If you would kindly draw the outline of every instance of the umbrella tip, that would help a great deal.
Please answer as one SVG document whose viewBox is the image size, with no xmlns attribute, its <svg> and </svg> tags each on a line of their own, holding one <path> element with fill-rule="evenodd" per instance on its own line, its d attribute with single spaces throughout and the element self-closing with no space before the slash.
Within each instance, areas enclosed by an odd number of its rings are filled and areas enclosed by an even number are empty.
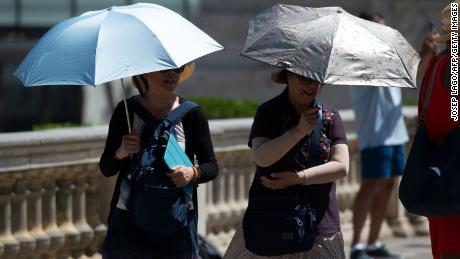
<svg viewBox="0 0 460 259">
<path fill-rule="evenodd" d="M 275 66 L 280 69 L 284 69 L 292 67 L 292 63 L 287 61 L 282 61 L 278 62 Z"/>
</svg>

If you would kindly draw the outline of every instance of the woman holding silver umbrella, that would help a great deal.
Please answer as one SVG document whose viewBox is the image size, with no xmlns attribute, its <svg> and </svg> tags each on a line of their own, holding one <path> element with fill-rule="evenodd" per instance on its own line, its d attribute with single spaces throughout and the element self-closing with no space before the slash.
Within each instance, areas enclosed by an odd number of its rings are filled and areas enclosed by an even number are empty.
<svg viewBox="0 0 460 259">
<path fill-rule="evenodd" d="M 343 123 L 338 112 L 328 105 L 319 103 L 316 98 L 321 90 L 322 85 L 346 85 L 415 87 L 415 77 L 419 58 L 417 54 L 397 31 L 388 27 L 363 20 L 349 14 L 340 7 L 313 8 L 287 5 L 277 5 L 256 16 L 249 23 L 248 35 L 242 55 L 282 69 L 272 74 L 272 81 L 288 85 L 282 93 L 259 107 L 254 119 L 248 144 L 252 150 L 256 167 L 256 173 L 250 189 L 248 207 L 245 213 L 242 226 L 237 230 L 226 254 L 226 258 L 257 258 L 265 256 L 272 258 L 345 258 L 338 209 L 335 180 L 346 177 L 349 167 L 349 156 Z"/>
<path fill-rule="evenodd" d="M 348 171 L 348 151 L 343 123 L 337 110 L 327 105 L 321 105 L 316 102 L 316 97 L 320 90 L 321 83 L 301 75 L 285 70 L 272 72 L 272 81 L 288 85 L 284 91 L 279 95 L 263 104 L 258 108 L 251 131 L 248 144 L 252 150 L 257 167 L 255 177 L 249 193 L 249 204 L 243 222 L 243 228 L 237 231 L 226 254 L 225 258 L 258 258 L 258 255 L 272 256 L 279 255 L 275 258 L 345 258 L 343 239 L 340 229 L 339 212 L 335 192 L 335 180 L 346 176 Z M 299 224 L 290 224 L 291 219 L 300 220 Z M 299 236 L 298 232 L 305 232 Z"/>
</svg>

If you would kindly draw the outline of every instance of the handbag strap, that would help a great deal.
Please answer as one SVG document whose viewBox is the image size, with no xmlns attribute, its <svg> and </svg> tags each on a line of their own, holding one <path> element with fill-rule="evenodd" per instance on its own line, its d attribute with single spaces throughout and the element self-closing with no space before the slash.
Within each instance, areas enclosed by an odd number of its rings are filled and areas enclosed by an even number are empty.
<svg viewBox="0 0 460 259">
<path fill-rule="evenodd" d="M 425 121 L 425 117 L 427 113 L 428 109 L 429 103 L 431 99 L 432 92 L 437 69 L 439 64 L 439 60 L 437 60 L 433 71 L 431 75 L 430 81 L 429 81 L 427 90 L 426 90 L 424 98 L 422 110 L 421 119 L 422 122 Z"/>
</svg>

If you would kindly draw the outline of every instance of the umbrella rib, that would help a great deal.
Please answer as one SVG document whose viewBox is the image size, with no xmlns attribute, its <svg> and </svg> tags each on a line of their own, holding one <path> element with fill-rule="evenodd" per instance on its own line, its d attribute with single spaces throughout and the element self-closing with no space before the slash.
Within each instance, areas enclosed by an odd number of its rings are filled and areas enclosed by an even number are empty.
<svg viewBox="0 0 460 259">
<path fill-rule="evenodd" d="M 328 60 L 327 61 L 326 66 L 327 66 L 325 70 L 325 74 L 323 75 L 324 79 L 323 77 L 324 82 L 326 79 L 326 75 L 331 75 L 329 69 L 330 61 L 332 52 L 334 47 L 334 43 L 336 38 L 336 34 L 338 29 L 340 25 L 340 14 L 338 15 L 336 15 L 336 16 L 338 20 L 338 24 L 335 29 L 334 33 L 332 34 L 332 38 L 331 47 L 329 53 L 329 55 L 327 55 Z"/>
</svg>

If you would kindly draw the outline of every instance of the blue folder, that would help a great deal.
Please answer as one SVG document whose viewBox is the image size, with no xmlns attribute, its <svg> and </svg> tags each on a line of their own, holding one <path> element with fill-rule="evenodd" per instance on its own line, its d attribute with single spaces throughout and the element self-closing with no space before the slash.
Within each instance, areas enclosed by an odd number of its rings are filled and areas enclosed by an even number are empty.
<svg viewBox="0 0 460 259">
<path fill-rule="evenodd" d="M 186 154 L 182 149 L 179 144 L 174 134 L 170 134 L 168 142 L 164 156 L 164 161 L 168 167 L 168 168 L 172 169 L 174 167 L 178 165 L 180 165 L 188 167 L 192 167 L 193 165 L 192 163 Z M 186 194 L 191 198 L 193 194 L 193 188 L 192 184 L 189 184 L 185 186 L 184 185 L 183 189 Z"/>
</svg>

